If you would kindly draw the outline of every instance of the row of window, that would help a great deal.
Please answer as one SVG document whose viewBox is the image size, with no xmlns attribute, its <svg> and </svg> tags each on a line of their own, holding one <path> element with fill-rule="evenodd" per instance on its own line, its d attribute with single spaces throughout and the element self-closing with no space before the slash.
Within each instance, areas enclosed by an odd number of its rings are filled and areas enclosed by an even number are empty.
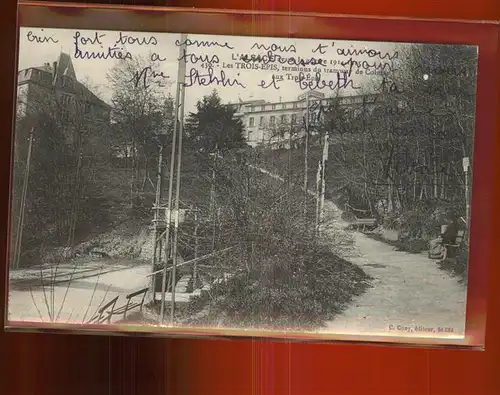
<svg viewBox="0 0 500 395">
<path fill-rule="evenodd" d="M 283 124 L 288 123 L 289 118 L 288 115 L 284 114 L 277 118 L 279 118 L 279 122 Z M 275 116 L 270 116 L 269 119 L 269 124 L 271 125 L 275 125 L 277 117 Z M 263 126 L 265 125 L 266 117 L 262 116 L 260 116 L 259 121 L 259 126 Z M 249 117 L 249 127 L 254 127 L 255 125 L 255 118 L 253 117 Z M 291 123 L 294 124 L 297 122 L 297 114 L 291 114 Z"/>
<path fill-rule="evenodd" d="M 258 106 L 254 105 L 248 107 L 250 112 L 263 111 L 271 109 L 271 110 L 284 109 L 296 109 L 300 107 L 305 109 L 305 102 L 302 102 L 302 106 L 299 106 L 299 102 L 296 102 L 265 104 Z M 360 104 L 364 101 L 362 97 L 342 97 L 342 103 L 346 105 L 350 104 L 354 104 L 356 103 Z M 321 99 L 311 98 L 309 102 L 318 102 L 325 103 L 325 99 Z"/>
<path fill-rule="evenodd" d="M 269 110 L 269 105 L 271 108 L 271 110 L 276 110 L 277 108 L 281 109 L 285 109 L 290 108 L 297 109 L 298 107 L 298 102 L 295 102 L 291 103 L 280 103 L 278 108 L 278 104 L 274 103 L 274 104 L 261 105 L 260 107 L 252 106 L 249 107 L 249 111 L 252 112 L 256 111 L 256 108 L 259 108 L 259 111 L 265 111 L 266 109 Z"/>
<path fill-rule="evenodd" d="M 269 125 L 275 125 L 277 122 L 281 124 L 286 124 L 290 121 L 292 125 L 297 123 L 297 118 L 298 114 L 291 114 L 291 120 L 289 117 L 289 115 L 285 114 L 278 116 L 273 115 L 269 117 Z M 362 109 L 357 107 L 349 108 L 345 109 L 345 113 L 348 118 L 354 118 L 358 116 L 362 113 Z M 267 117 L 263 116 L 259 116 L 259 126 L 264 126 L 266 122 Z M 255 117 L 251 116 L 253 117 L 249 117 L 248 126 L 251 127 L 257 126 L 255 124 Z M 314 119 L 319 116 L 317 112 L 313 112 L 310 119 Z M 369 108 L 368 111 L 374 110 L 373 108 Z"/>
</svg>

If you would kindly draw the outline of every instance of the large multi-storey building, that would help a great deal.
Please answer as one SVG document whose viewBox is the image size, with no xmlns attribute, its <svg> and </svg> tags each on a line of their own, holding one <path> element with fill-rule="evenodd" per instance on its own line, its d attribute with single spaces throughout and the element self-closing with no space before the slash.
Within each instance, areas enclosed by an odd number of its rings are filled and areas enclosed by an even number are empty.
<svg viewBox="0 0 500 395">
<path fill-rule="evenodd" d="M 303 136 L 306 110 L 309 103 L 309 120 L 313 122 L 321 108 L 327 108 L 333 100 L 340 100 L 339 106 L 347 107 L 348 112 L 354 115 L 361 110 L 362 105 L 373 103 L 375 95 L 363 95 L 339 97 L 334 99 L 325 97 L 323 93 L 315 91 L 310 91 L 302 94 L 292 101 L 267 102 L 263 100 L 251 100 L 227 104 L 235 110 L 235 118 L 240 119 L 245 127 L 247 143 L 251 146 L 267 145 L 276 148 L 289 145 L 290 133 L 293 139 L 299 139 Z"/>
<path fill-rule="evenodd" d="M 78 80 L 70 56 L 62 52 L 58 60 L 51 63 L 46 63 L 40 66 L 27 68 L 18 72 L 17 89 L 17 122 L 32 117 L 33 121 L 29 126 L 30 130 L 33 126 L 36 130 L 39 115 L 48 113 L 53 119 L 70 124 L 77 121 L 77 114 L 97 121 L 104 122 L 110 122 L 111 107 Z M 20 134 L 27 131 L 19 130 L 17 138 L 24 138 Z M 72 138 L 71 133 L 68 133 L 68 139 Z"/>
</svg>

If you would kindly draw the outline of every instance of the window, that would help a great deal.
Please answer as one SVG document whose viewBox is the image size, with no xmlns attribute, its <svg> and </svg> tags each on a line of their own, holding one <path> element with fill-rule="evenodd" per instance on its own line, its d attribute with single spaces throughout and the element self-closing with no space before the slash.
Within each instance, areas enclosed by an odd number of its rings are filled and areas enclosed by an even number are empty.
<svg viewBox="0 0 500 395">
<path fill-rule="evenodd" d="M 282 105 L 282 109 L 286 109 L 286 103 L 283 103 Z"/>
<path fill-rule="evenodd" d="M 264 125 L 264 116 L 261 116 L 259 121 L 259 125 L 262 126 Z"/>
<path fill-rule="evenodd" d="M 293 108 L 296 109 L 297 107 L 297 102 L 294 102 L 293 104 Z"/>
<path fill-rule="evenodd" d="M 249 127 L 253 127 L 254 125 L 254 117 L 250 117 L 249 120 Z"/>
<path fill-rule="evenodd" d="M 67 108 L 69 106 L 70 100 L 70 96 L 66 94 L 62 94 L 61 97 L 61 103 L 63 107 Z"/>
<path fill-rule="evenodd" d="M 275 116 L 271 116 L 270 119 L 270 124 L 273 125 L 275 124 Z"/>
<path fill-rule="evenodd" d="M 272 110 L 275 110 L 276 108 L 276 104 L 272 104 Z"/>
<path fill-rule="evenodd" d="M 297 114 L 292 114 L 291 117 L 291 123 L 294 124 L 296 123 L 297 119 Z"/>
<path fill-rule="evenodd" d="M 265 109 L 265 105 L 262 105 L 261 107 L 261 111 L 264 111 Z"/>
<path fill-rule="evenodd" d="M 281 119 L 280 120 L 282 124 L 286 123 L 287 119 L 287 116 L 284 114 L 285 115 L 281 115 Z"/>
</svg>

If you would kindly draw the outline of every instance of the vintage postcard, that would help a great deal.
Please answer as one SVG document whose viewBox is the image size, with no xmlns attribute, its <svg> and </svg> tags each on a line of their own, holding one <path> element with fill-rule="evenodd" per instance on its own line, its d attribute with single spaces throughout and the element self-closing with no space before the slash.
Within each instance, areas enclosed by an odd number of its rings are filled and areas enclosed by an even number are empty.
<svg viewBox="0 0 500 395">
<path fill-rule="evenodd" d="M 467 285 L 478 53 L 476 46 L 203 35 L 115 31 L 74 30 L 21 27 L 20 37 L 12 192 L 8 320 L 12 323 L 80 324 L 84 327 L 127 325 L 172 328 L 214 328 L 222 330 L 284 331 L 333 336 L 340 334 L 464 339 Z"/>
</svg>

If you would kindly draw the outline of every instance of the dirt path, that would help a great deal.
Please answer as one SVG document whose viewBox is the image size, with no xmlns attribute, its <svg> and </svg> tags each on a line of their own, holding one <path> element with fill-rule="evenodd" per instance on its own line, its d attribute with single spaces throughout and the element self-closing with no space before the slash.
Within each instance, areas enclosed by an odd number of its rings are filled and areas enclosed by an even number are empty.
<svg viewBox="0 0 500 395">
<path fill-rule="evenodd" d="M 8 319 L 13 321 L 50 322 L 50 312 L 56 312 L 52 316 L 59 317 L 56 322 L 65 323 L 76 323 L 80 324 L 91 317 L 101 306 L 118 296 L 117 308 L 126 302 L 125 295 L 149 286 L 150 281 L 147 275 L 152 271 L 149 263 L 126 268 L 122 270 L 103 273 L 98 277 L 72 280 L 71 284 L 58 284 L 53 287 L 48 286 L 31 291 L 27 290 L 10 290 L 9 296 Z M 120 319 L 119 315 L 112 319 Z M 55 296 L 52 304 L 52 294 Z"/>
<path fill-rule="evenodd" d="M 358 265 L 368 274 L 373 277 L 372 288 L 362 295 L 356 298 L 348 309 L 332 321 L 326 323 L 325 331 L 338 333 L 385 334 L 389 331 L 395 335 L 428 336 L 444 335 L 463 336 L 465 327 L 466 288 L 448 274 L 438 268 L 435 261 L 429 260 L 425 254 L 413 254 L 395 250 L 392 246 L 372 239 L 361 233 L 353 232 L 353 250 L 345 258 Z M 336 224 L 333 229 L 337 231 L 346 224 L 339 217 L 339 210 L 330 201 L 327 207 L 330 217 Z M 454 332 L 440 332 L 439 328 L 448 328 Z"/>
<path fill-rule="evenodd" d="M 395 250 L 393 246 L 370 238 L 361 233 L 346 231 L 348 223 L 341 218 L 341 211 L 331 200 L 325 200 L 325 221 L 323 233 L 336 248 L 337 252 L 347 260 L 358 265 L 373 278 L 372 287 L 354 301 L 343 313 L 327 323 L 322 331 L 332 333 L 345 334 L 386 335 L 390 332 L 394 335 L 423 336 L 463 337 L 465 330 L 466 287 L 437 267 L 436 261 L 428 259 L 425 254 L 413 254 Z M 282 182 L 283 178 L 264 169 L 253 166 L 252 167 Z M 313 191 L 307 192 L 315 196 Z"/>
</svg>

